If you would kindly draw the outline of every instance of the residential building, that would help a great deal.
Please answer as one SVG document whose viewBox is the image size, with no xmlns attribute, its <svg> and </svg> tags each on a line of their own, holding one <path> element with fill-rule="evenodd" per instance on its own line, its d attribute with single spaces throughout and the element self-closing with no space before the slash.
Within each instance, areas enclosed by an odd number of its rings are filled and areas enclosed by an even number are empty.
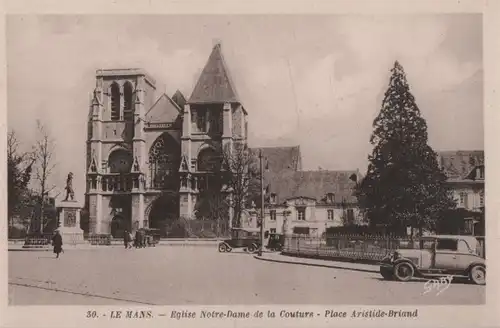
<svg viewBox="0 0 500 328">
<path fill-rule="evenodd" d="M 477 225 L 484 214 L 485 202 L 485 189 L 484 185 L 485 181 L 484 151 L 476 150 L 474 151 L 445 151 L 438 153 L 438 158 L 439 164 L 448 178 L 447 183 L 451 188 L 458 207 L 465 221 L 464 229 L 463 233 L 473 233 L 478 229 Z"/>
</svg>

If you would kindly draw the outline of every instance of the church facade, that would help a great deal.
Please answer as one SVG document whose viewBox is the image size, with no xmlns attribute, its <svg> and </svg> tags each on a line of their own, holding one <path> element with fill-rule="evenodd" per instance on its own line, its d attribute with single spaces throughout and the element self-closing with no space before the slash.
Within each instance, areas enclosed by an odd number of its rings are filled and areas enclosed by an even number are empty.
<svg viewBox="0 0 500 328">
<path fill-rule="evenodd" d="M 146 227 L 153 227 L 163 220 L 194 217 L 194 207 L 201 192 L 211 184 L 210 174 L 223 148 L 238 143 L 246 144 L 248 127 L 246 110 L 241 103 L 221 52 L 221 47 L 218 43 L 213 49 L 192 93 L 187 100 L 179 90 L 171 97 L 165 94 L 157 95 L 155 79 L 142 69 L 120 69 L 98 70 L 96 74 L 96 87 L 93 93 L 88 124 L 86 205 L 89 213 L 89 234 L 110 234 L 116 237 L 121 235 L 125 229 L 130 230 Z"/>
</svg>

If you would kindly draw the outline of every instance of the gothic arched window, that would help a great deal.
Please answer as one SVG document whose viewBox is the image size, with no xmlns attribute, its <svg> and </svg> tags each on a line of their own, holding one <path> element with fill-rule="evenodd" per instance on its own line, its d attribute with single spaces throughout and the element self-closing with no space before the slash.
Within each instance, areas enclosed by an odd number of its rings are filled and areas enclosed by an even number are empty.
<svg viewBox="0 0 500 328">
<path fill-rule="evenodd" d="M 149 162 L 151 182 L 151 186 L 155 189 L 169 189 L 174 190 L 178 188 L 179 179 L 178 178 L 178 171 L 180 163 L 179 146 L 175 140 L 168 134 L 165 133 L 158 137 L 152 146 L 149 153 Z"/>
<path fill-rule="evenodd" d="M 133 120 L 134 109 L 133 98 L 133 87 L 131 83 L 127 81 L 124 85 L 124 119 L 125 121 L 129 121 Z"/>
<path fill-rule="evenodd" d="M 132 163 L 132 156 L 130 152 L 124 149 L 117 149 L 112 152 L 109 156 L 108 161 L 108 165 L 111 173 L 128 173 L 131 171 Z"/>
<path fill-rule="evenodd" d="M 219 155 L 214 149 L 210 148 L 207 148 L 203 150 L 198 154 L 198 164 L 197 162 L 198 171 L 203 172 L 213 172 L 217 170 L 219 168 L 221 159 Z"/>
<path fill-rule="evenodd" d="M 111 100 L 111 120 L 120 120 L 120 89 L 117 83 L 113 82 L 110 88 Z"/>
</svg>

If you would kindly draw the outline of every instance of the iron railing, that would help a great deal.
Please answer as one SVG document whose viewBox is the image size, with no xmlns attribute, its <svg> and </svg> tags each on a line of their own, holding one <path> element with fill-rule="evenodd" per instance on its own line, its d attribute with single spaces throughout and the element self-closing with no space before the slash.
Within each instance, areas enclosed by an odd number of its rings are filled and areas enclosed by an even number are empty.
<svg viewBox="0 0 500 328">
<path fill-rule="evenodd" d="M 414 238 L 383 235 L 376 235 L 372 236 L 368 235 L 340 235 L 321 237 L 312 237 L 297 235 L 286 236 L 282 252 L 283 254 L 301 257 L 313 257 L 329 259 L 339 259 L 361 261 L 377 262 L 381 260 L 391 252 L 398 249 L 416 249 L 420 248 L 420 238 Z M 485 257 L 485 246 L 484 237 L 477 237 L 480 246 L 478 252 L 480 256 Z"/>
</svg>

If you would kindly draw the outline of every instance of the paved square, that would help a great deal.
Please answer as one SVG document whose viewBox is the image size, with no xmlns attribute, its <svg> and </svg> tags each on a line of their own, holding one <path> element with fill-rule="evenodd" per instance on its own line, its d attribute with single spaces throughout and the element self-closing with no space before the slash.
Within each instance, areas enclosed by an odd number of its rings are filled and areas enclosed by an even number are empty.
<svg viewBox="0 0 500 328">
<path fill-rule="evenodd" d="M 186 305 L 261 304 L 355 304 L 359 305 L 462 304 L 482 304 L 485 300 L 485 286 L 455 283 L 438 296 L 435 291 L 424 295 L 424 283 L 419 281 L 404 283 L 383 281 L 379 274 L 337 269 L 260 261 L 245 253 L 218 253 L 216 247 L 172 246 L 159 246 L 155 248 L 125 250 L 119 247 L 101 248 L 86 250 L 67 250 L 57 261 L 51 252 L 9 252 L 9 299 L 11 305 L 51 305 L 62 304 L 71 305 L 136 304 L 169 305 L 182 304 Z"/>
</svg>

